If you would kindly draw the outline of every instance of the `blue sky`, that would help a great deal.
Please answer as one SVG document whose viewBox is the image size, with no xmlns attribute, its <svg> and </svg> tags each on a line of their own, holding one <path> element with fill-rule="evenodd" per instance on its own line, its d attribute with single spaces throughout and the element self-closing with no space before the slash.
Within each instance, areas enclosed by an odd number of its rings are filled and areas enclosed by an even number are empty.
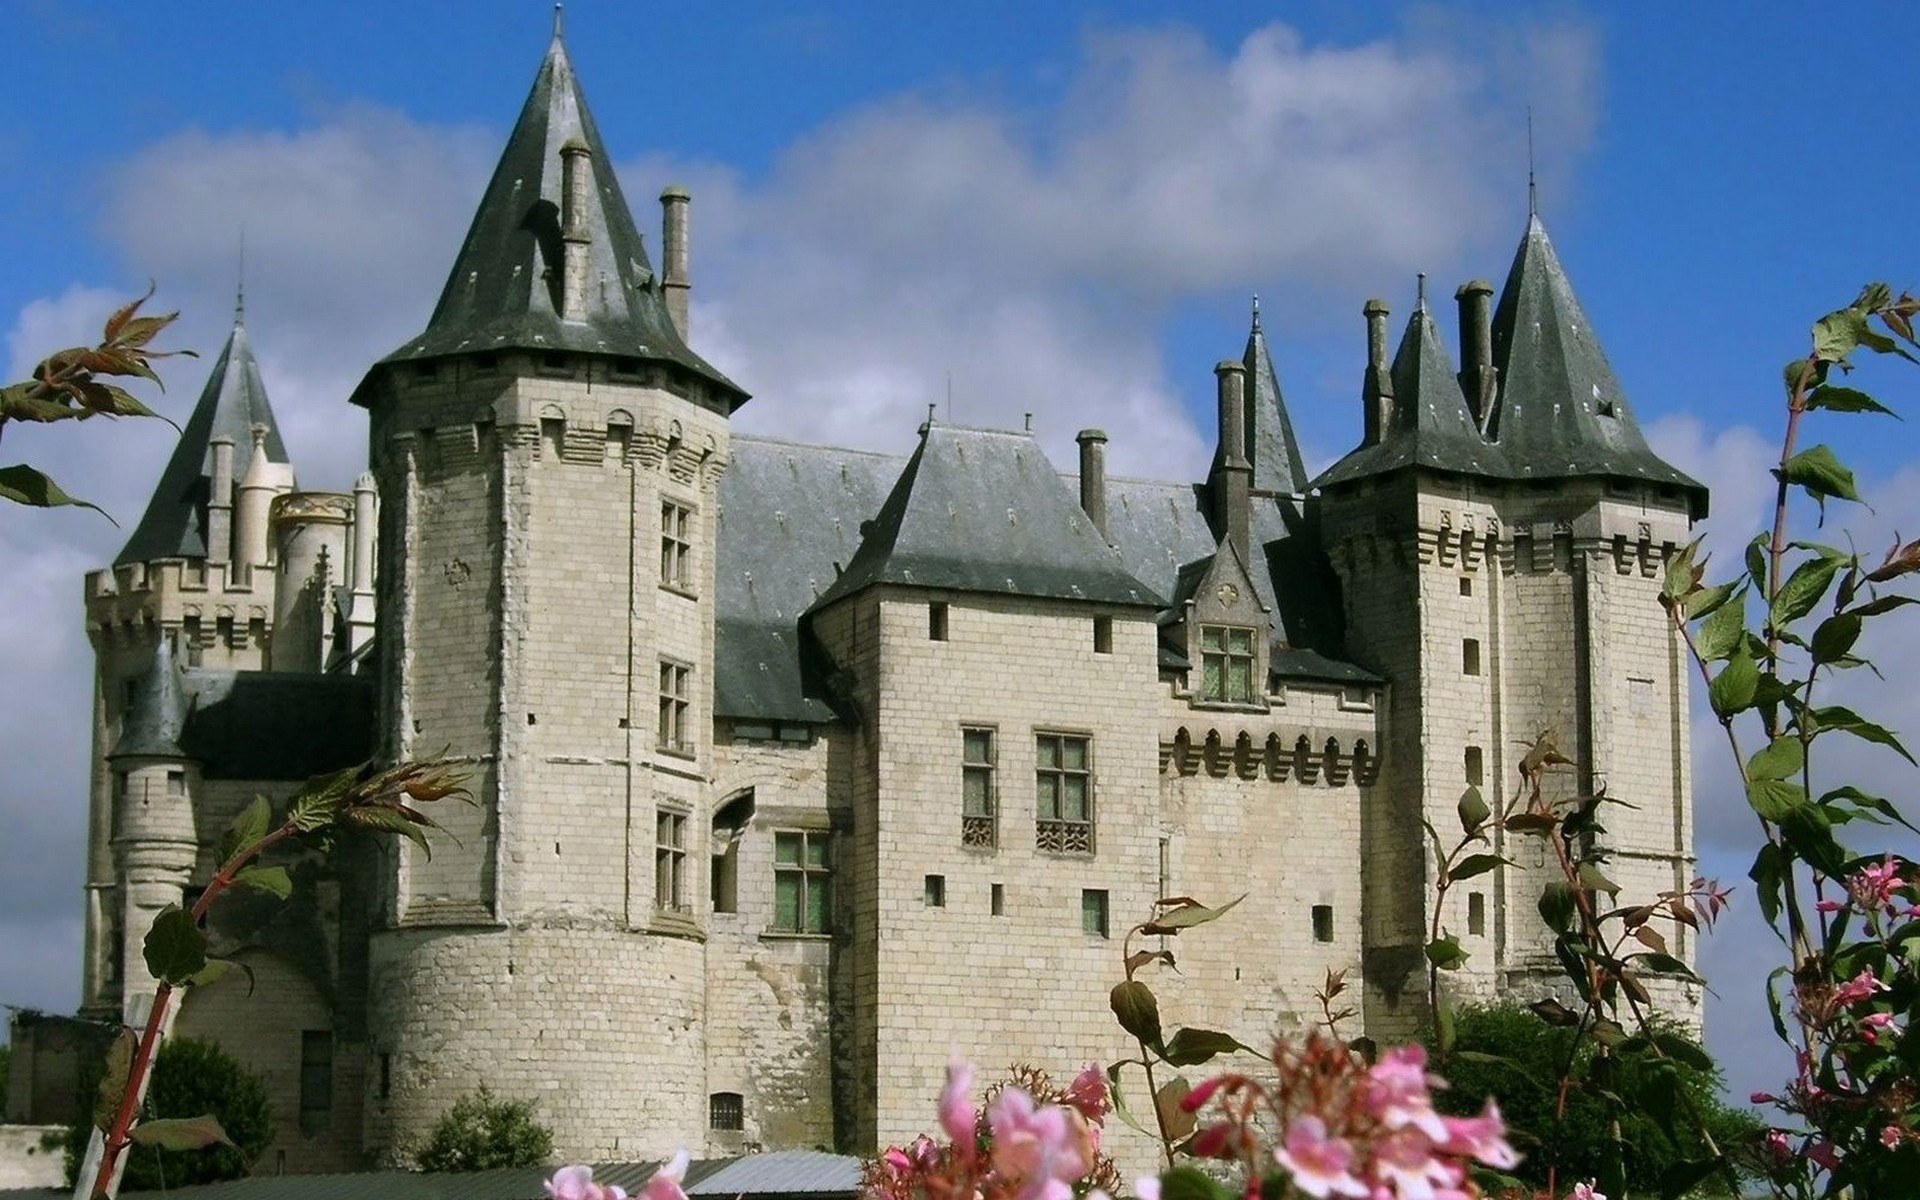
<svg viewBox="0 0 1920 1200">
<path fill-rule="evenodd" d="M 658 228 L 652 197 L 670 179 L 693 187 L 695 346 L 758 394 L 740 419 L 752 430 L 897 449 L 951 377 L 956 420 L 1011 425 L 1032 410 L 1045 445 L 1064 464 L 1076 427 L 1105 424 L 1121 472 L 1190 477 L 1209 451 L 1213 362 L 1240 349 L 1249 294 L 1260 292 L 1289 404 L 1316 469 L 1357 438 L 1363 300 L 1381 294 L 1404 316 L 1424 269 L 1448 330 L 1453 286 L 1472 275 L 1501 280 L 1526 220 L 1527 110 L 1532 106 L 1543 216 L 1631 400 L 1663 453 L 1716 486 L 1717 539 L 1732 544 L 1760 500 L 1781 362 L 1804 348 L 1807 323 L 1873 277 L 1915 284 L 1909 209 L 1920 161 L 1904 149 L 1903 112 L 1920 54 L 1920 16 L 1888 3 L 1814 17 L 1784 4 L 1743 6 L 1363 5 L 1265 5 L 651 5 L 576 3 L 566 15 L 570 49 L 643 229 Z M 229 318 L 240 226 L 247 227 L 249 324 L 304 484 L 344 487 L 362 459 L 362 426 L 343 400 L 365 365 L 420 328 L 545 44 L 551 12 L 541 3 L 129 4 L 37 1 L 0 8 L 11 79 L 0 137 L 0 320 L 12 373 L 89 333 L 116 299 L 158 280 L 161 304 L 184 309 L 179 343 L 213 352 Z M 113 556 L 120 533 L 72 512 L 0 524 L 10 615 L 0 634 L 0 829 L 0 1001 L 66 1007 L 75 998 L 86 704 L 78 577 Z M 126 425 L 7 437 L 126 522 L 135 517 L 167 448 L 164 428 Z M 1747 926 L 1707 953 L 1718 974 L 1713 1039 L 1743 1092 L 1774 1080 L 1774 1060 L 1750 1053 L 1764 1026 L 1750 1000 L 1770 944 Z M 1871 543 L 1920 503 L 1920 465 L 1909 425 L 1843 426 L 1833 435 L 1882 500 L 1861 533 Z M 1699 741 L 1703 856 L 1724 877 L 1744 874 L 1744 824 L 1710 741 Z M 174 366 L 168 412 L 192 402 L 205 362 Z M 1912 697 L 1885 694 L 1894 718 L 1920 712 Z M 1894 402 L 1913 382 L 1876 370 Z"/>
</svg>

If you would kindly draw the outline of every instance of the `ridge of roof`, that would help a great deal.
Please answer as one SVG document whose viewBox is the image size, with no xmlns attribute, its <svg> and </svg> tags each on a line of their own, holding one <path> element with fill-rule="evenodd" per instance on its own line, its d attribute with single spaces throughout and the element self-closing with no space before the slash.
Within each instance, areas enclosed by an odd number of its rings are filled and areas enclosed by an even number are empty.
<svg viewBox="0 0 1920 1200">
<path fill-rule="evenodd" d="M 387 364 L 464 353 L 506 350 L 567 351 L 673 363 L 721 388 L 735 409 L 748 398 L 746 392 L 689 348 L 668 313 L 662 290 L 562 40 L 556 31 L 449 273 L 444 289 L 425 329 L 375 365 L 374 373 Z M 564 193 L 562 150 L 584 147 L 593 185 L 582 196 L 591 279 L 584 318 L 574 321 L 560 316 L 563 252 L 561 205 Z M 363 381 L 354 398 L 363 399 L 369 384 Z"/>
<path fill-rule="evenodd" d="M 252 428 L 258 424 L 266 427 L 264 446 L 269 462 L 291 464 L 243 321 L 238 314 L 138 524 L 115 559 L 114 566 L 163 558 L 204 558 L 206 554 L 206 514 L 212 468 L 212 441 L 223 436 L 235 446 L 235 483 L 252 448 Z"/>
<path fill-rule="evenodd" d="M 1665 462 L 1649 447 L 1537 213 L 1533 213 L 1518 248 L 1492 319 L 1492 343 L 1501 385 L 1488 418 L 1488 434 L 1503 450 L 1513 478 L 1622 477 L 1685 488 L 1704 504 L 1704 486 Z"/>
</svg>

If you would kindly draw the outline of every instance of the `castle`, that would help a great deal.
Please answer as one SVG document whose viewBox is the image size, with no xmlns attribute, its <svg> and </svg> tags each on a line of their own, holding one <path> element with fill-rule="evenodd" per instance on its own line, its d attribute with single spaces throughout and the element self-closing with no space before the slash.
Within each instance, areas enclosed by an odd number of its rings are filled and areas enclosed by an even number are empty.
<svg viewBox="0 0 1920 1200">
<path fill-rule="evenodd" d="M 1181 974 L 1161 989 L 1169 1019 L 1260 1037 L 1318 1016 L 1313 992 L 1330 968 L 1359 982 L 1356 1029 L 1387 1040 L 1418 1029 L 1434 873 L 1421 818 L 1447 829 L 1465 787 L 1510 795 L 1521 748 L 1550 727 L 1574 765 L 1557 785 L 1630 798 L 1609 823 L 1613 875 L 1632 896 L 1684 885 L 1693 872 L 1685 657 L 1656 602 L 1664 563 L 1706 507 L 1705 490 L 1650 452 L 1536 215 L 1499 294 L 1479 280 L 1460 287 L 1458 370 L 1421 295 L 1392 354 L 1386 305 L 1368 302 L 1359 445 L 1315 479 L 1306 474 L 1257 312 L 1241 356 L 1218 364 L 1219 448 L 1204 482 L 1110 479 L 1103 431 L 1081 431 L 1076 471 L 1062 475 L 1030 435 L 927 422 L 910 457 L 737 436 L 729 419 L 749 396 L 690 347 L 688 195 L 668 188 L 656 270 L 556 33 L 427 327 L 371 368 L 351 399 L 368 418 L 370 469 L 348 494 L 301 492 L 239 319 L 140 523 L 112 567 L 87 576 L 84 611 L 96 658 L 83 1013 L 134 1020 L 150 991 L 140 940 L 153 915 L 205 883 L 219 832 L 256 792 L 283 798 L 307 775 L 364 760 L 452 756 L 469 771 L 477 805 L 447 808 L 435 849 L 352 842 L 298 863 L 292 902 L 234 900 L 215 931 L 256 980 L 190 992 L 175 1031 L 222 1041 L 268 1076 L 282 1130 L 267 1169 L 332 1170 L 402 1155 L 458 1097 L 480 1085 L 531 1101 L 570 1160 L 804 1145 L 866 1150 L 926 1129 L 949 1053 L 1070 1069 L 1129 1049 L 1106 1007 L 1124 933 L 1164 894 L 1245 902 L 1177 949 Z M 1472 954 L 1448 984 L 1459 997 L 1533 994 L 1558 972 L 1534 908 L 1545 867 L 1536 838 L 1497 845 L 1514 863 L 1453 889 L 1439 920 Z M 1660 1001 L 1696 1023 L 1700 996 L 1674 983 Z"/>
</svg>

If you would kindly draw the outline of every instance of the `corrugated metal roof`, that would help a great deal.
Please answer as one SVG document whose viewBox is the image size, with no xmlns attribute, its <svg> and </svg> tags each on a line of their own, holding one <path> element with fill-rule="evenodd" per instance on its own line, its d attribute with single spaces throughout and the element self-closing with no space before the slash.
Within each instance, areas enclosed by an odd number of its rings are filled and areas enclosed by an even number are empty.
<svg viewBox="0 0 1920 1200">
<path fill-rule="evenodd" d="M 863 1164 L 857 1157 L 805 1150 L 789 1150 L 757 1154 L 730 1161 L 716 1171 L 684 1186 L 689 1196 L 755 1196 L 850 1195 L 858 1189 Z"/>
</svg>

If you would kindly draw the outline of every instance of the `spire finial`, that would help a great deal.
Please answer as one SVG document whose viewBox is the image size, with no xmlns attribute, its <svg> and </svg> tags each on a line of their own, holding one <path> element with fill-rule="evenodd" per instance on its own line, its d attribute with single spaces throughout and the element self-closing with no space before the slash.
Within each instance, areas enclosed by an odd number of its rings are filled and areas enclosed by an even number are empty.
<svg viewBox="0 0 1920 1200">
<path fill-rule="evenodd" d="M 1256 292 L 1252 295 L 1251 306 L 1251 313 L 1252 327 L 1256 332 L 1261 328 L 1260 311 L 1260 299 Z"/>
<path fill-rule="evenodd" d="M 563 3 L 557 0 L 554 6 L 552 30 L 552 35 L 555 40 L 560 40 L 563 35 Z"/>
<path fill-rule="evenodd" d="M 1538 216 L 1537 191 L 1535 161 L 1533 113 L 1532 107 L 1529 103 L 1527 110 L 1528 190 L 1529 217 Z"/>
<path fill-rule="evenodd" d="M 1417 277 L 1417 309 L 1422 312 L 1426 312 L 1426 284 L 1427 276 L 1425 272 L 1418 272 Z"/>
<path fill-rule="evenodd" d="M 242 324 L 244 317 L 245 255 L 245 227 L 242 223 L 239 234 L 235 314 L 235 325 Z"/>
</svg>

